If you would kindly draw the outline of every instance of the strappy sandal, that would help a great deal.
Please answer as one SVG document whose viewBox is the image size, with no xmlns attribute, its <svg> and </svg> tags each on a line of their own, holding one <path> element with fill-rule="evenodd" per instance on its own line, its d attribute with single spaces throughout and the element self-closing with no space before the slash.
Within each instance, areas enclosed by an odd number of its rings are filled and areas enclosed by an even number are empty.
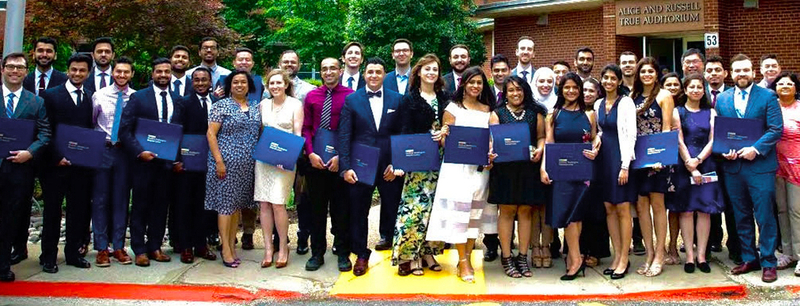
<svg viewBox="0 0 800 306">
<path fill-rule="evenodd" d="M 645 275 L 645 276 L 650 277 L 654 277 L 660 275 L 662 272 L 662 264 L 654 263 L 656 264 L 652 264 Z"/>
<path fill-rule="evenodd" d="M 636 273 L 640 275 L 646 275 L 650 268 L 650 264 L 649 264 L 646 262 L 645 262 L 637 268 Z"/>
<path fill-rule="evenodd" d="M 458 264 L 457 265 L 457 277 L 458 277 L 463 281 L 467 283 L 474 283 L 474 274 L 466 274 L 462 275 L 461 268 L 460 268 L 462 264 L 466 264 L 468 263 L 468 259 L 464 258 L 465 259 L 460 259 Z"/>
<path fill-rule="evenodd" d="M 510 256 L 508 257 L 501 257 L 501 263 L 503 268 L 506 275 L 513 278 L 520 278 L 523 276 L 522 275 L 517 268 L 515 264 L 515 258 L 514 256 Z"/>
<path fill-rule="evenodd" d="M 533 250 L 533 255 L 532 253 L 531 259 L 532 265 L 536 268 L 542 268 L 543 266 L 543 258 L 541 254 L 542 254 L 541 247 L 535 246 L 534 246 L 532 250 Z"/>
<path fill-rule="evenodd" d="M 425 255 L 422 260 L 422 267 L 424 268 L 428 268 L 429 270 L 437 272 L 442 271 L 442 267 L 441 266 L 435 259 L 432 255 Z M 428 261 L 426 258 L 429 256 L 430 258 L 433 262 L 433 264 L 428 265 Z"/>
<path fill-rule="evenodd" d="M 411 274 L 411 262 L 409 261 L 405 261 L 407 262 L 403 262 L 398 265 L 398 275 L 401 276 L 406 276 L 410 274 Z"/>
<path fill-rule="evenodd" d="M 516 256 L 514 261 L 520 274 L 523 276 L 527 277 L 531 277 L 532 273 L 528 264 L 527 258 L 527 254 L 520 253 Z"/>
<path fill-rule="evenodd" d="M 551 255 L 548 249 L 546 249 L 543 246 L 541 251 L 543 255 L 542 256 L 542 266 L 545 268 L 551 268 L 553 265 Z"/>
<path fill-rule="evenodd" d="M 586 265 L 587 266 L 592 268 L 597 266 L 599 263 L 599 259 L 593 256 L 587 256 L 584 261 Z"/>
<path fill-rule="evenodd" d="M 664 262 L 665 265 L 677 265 L 681 264 L 681 262 L 680 257 L 675 254 L 668 254 Z"/>
<path fill-rule="evenodd" d="M 411 262 L 411 274 L 412 274 L 416 276 L 422 276 L 424 275 L 424 271 L 421 264 L 419 260 L 416 260 Z"/>
</svg>

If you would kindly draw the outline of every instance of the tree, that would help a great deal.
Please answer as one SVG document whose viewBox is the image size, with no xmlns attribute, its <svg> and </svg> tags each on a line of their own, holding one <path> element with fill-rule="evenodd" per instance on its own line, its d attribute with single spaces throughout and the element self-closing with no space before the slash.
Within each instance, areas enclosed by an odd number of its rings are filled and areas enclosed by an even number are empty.
<svg viewBox="0 0 800 306">
<path fill-rule="evenodd" d="M 347 22 L 347 38 L 361 42 L 365 47 L 365 56 L 378 56 L 385 60 L 389 66 L 394 66 L 391 58 L 392 42 L 397 38 L 408 38 L 412 43 L 417 57 L 429 53 L 435 53 L 443 62 L 443 71 L 448 67 L 449 48 L 456 44 L 465 44 L 470 48 L 471 64 L 478 65 L 485 61 L 485 51 L 481 35 L 475 31 L 476 25 L 468 18 L 474 13 L 475 7 L 471 1 L 457 0 L 351 0 Z"/>
</svg>

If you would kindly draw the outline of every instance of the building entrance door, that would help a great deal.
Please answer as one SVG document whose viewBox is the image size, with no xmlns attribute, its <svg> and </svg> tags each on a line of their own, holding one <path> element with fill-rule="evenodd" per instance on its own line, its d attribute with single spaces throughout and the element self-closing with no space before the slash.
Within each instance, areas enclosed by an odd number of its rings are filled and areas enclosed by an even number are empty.
<svg viewBox="0 0 800 306">
<path fill-rule="evenodd" d="M 650 38 L 648 37 L 646 41 L 647 55 L 656 59 L 662 71 L 658 75 L 662 75 L 666 72 L 678 71 L 681 69 L 680 58 L 683 51 L 683 38 Z"/>
</svg>

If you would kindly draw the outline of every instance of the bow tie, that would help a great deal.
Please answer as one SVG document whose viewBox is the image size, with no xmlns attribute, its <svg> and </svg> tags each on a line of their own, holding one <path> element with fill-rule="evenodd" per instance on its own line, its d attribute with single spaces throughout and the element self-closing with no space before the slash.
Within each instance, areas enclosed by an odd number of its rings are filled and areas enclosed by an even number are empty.
<svg viewBox="0 0 800 306">
<path fill-rule="evenodd" d="M 382 95 L 381 91 L 372 92 L 368 91 L 367 90 L 367 94 L 368 98 L 376 97 L 380 98 Z"/>
</svg>

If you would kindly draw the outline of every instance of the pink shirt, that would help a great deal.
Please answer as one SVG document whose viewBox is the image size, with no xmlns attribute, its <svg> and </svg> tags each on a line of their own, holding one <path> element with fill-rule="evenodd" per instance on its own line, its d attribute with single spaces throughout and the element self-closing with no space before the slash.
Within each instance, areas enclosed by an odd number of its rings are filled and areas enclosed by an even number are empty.
<svg viewBox="0 0 800 306">
<path fill-rule="evenodd" d="M 800 185 L 800 101 L 796 101 L 788 106 L 781 105 L 783 120 L 783 131 L 782 136 L 776 147 L 777 155 L 779 166 L 777 173 L 778 176 L 784 178 L 789 182 L 796 185 Z"/>
</svg>

